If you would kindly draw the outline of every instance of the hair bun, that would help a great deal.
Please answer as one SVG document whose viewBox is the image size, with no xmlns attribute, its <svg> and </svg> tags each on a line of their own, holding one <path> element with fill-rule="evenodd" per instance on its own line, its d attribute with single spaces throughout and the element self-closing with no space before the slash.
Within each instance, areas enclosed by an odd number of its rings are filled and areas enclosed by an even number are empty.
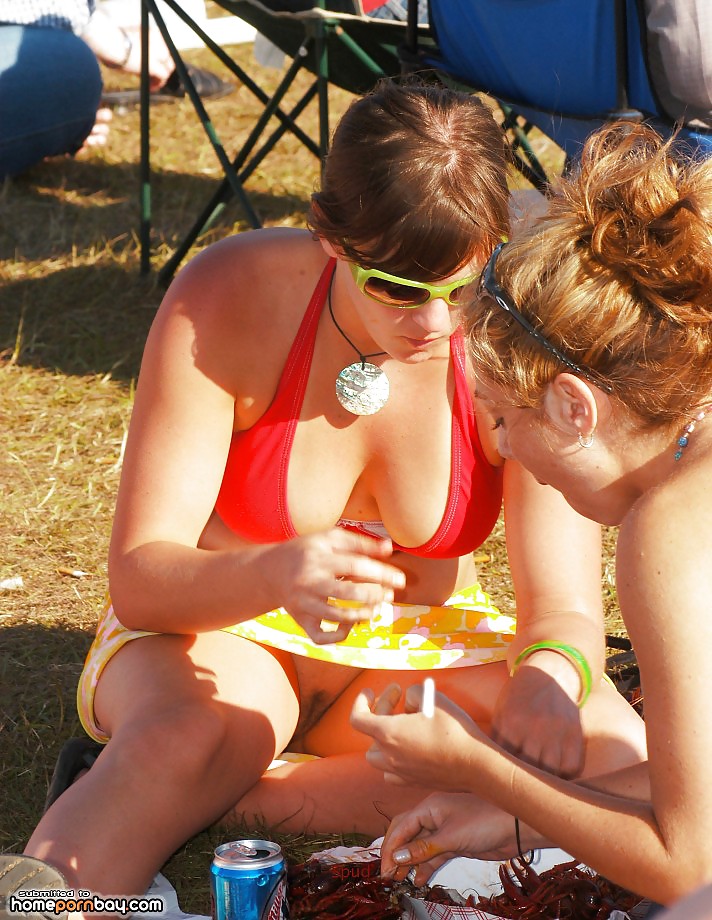
<svg viewBox="0 0 712 920">
<path fill-rule="evenodd" d="M 613 273 L 620 284 L 636 289 L 637 296 L 673 322 L 688 323 L 710 322 L 712 314 L 712 161 L 686 162 L 675 151 L 675 137 L 665 141 L 651 128 L 641 124 L 616 123 L 602 129 L 590 137 L 584 148 L 577 177 L 570 183 L 563 183 L 561 206 L 570 215 L 572 206 L 579 224 L 579 240 L 585 242 L 593 262 L 606 272 Z"/>
</svg>

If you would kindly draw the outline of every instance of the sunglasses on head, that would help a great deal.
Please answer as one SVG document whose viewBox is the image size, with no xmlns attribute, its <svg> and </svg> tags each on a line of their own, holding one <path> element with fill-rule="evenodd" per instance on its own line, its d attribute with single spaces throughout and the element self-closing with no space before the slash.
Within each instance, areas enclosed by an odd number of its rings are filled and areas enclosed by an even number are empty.
<svg viewBox="0 0 712 920">
<path fill-rule="evenodd" d="M 350 268 L 354 279 L 359 289 L 373 300 L 386 305 L 401 309 L 409 309 L 422 306 L 436 298 L 444 299 L 450 306 L 456 306 L 460 303 L 465 288 L 475 280 L 477 276 L 473 275 L 442 285 L 436 285 L 406 279 L 375 269 L 365 268 L 351 261 Z"/>
<path fill-rule="evenodd" d="M 613 388 L 602 381 L 594 372 L 583 367 L 566 356 L 525 318 L 515 304 L 512 298 L 499 283 L 496 278 L 496 261 L 505 244 L 500 242 L 494 250 L 480 277 L 480 291 L 484 291 L 523 328 L 526 332 L 569 370 L 593 383 L 598 387 L 610 393 L 613 392 Z"/>
</svg>

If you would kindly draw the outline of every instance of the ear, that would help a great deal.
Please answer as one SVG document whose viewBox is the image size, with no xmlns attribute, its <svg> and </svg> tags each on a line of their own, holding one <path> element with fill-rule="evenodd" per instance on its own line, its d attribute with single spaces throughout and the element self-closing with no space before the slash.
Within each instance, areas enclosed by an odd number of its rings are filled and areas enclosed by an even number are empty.
<svg viewBox="0 0 712 920">
<path fill-rule="evenodd" d="M 599 408 L 594 388 L 584 380 L 570 373 L 561 373 L 549 384 L 544 399 L 544 410 L 554 426 L 574 437 L 588 438 L 594 433 L 599 419 Z"/>
</svg>

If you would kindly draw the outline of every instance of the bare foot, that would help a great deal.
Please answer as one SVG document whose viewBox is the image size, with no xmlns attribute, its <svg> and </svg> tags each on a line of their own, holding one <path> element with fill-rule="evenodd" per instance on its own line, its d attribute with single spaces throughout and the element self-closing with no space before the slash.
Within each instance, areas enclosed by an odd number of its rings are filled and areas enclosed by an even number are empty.
<svg viewBox="0 0 712 920">
<path fill-rule="evenodd" d="M 113 113 L 110 108 L 102 107 L 97 110 L 95 122 L 90 133 L 85 140 L 82 146 L 78 152 L 80 154 L 85 153 L 93 147 L 103 146 L 106 144 L 110 128 L 110 123 L 113 117 Z"/>
</svg>

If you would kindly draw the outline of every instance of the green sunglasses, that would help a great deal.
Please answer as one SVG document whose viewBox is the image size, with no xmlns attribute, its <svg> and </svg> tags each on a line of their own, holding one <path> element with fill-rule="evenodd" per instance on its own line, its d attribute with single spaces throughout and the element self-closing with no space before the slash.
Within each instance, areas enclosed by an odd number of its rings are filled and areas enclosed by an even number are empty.
<svg viewBox="0 0 712 920">
<path fill-rule="evenodd" d="M 360 290 L 372 299 L 382 304 L 401 309 L 417 308 L 436 298 L 441 298 L 453 307 L 459 305 L 464 289 L 478 278 L 477 274 L 456 280 L 445 285 L 435 285 L 410 280 L 375 269 L 365 268 L 351 261 L 350 268 L 355 282 Z"/>
</svg>

